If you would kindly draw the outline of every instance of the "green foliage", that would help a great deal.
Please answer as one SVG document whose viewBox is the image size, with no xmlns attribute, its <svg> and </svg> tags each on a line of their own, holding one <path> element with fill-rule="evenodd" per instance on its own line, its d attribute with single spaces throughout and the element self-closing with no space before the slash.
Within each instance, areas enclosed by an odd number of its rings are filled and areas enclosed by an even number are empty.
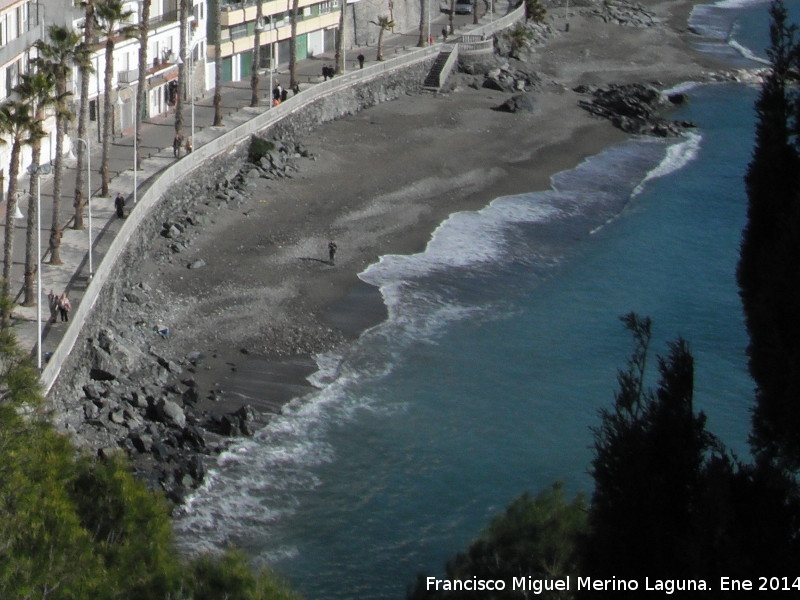
<svg viewBox="0 0 800 600">
<path fill-rule="evenodd" d="M 229 549 L 219 558 L 204 556 L 195 560 L 191 566 L 194 600 L 219 600 L 223 598 L 230 600 L 299 600 L 299 596 L 294 593 L 274 575 L 265 570 L 255 575 L 248 566 L 246 558 L 240 551 Z"/>
<path fill-rule="evenodd" d="M 511 56 L 516 56 L 523 50 L 528 47 L 532 38 L 532 34 L 522 23 L 517 23 L 513 28 L 508 31 L 509 38 L 511 47 L 510 52 Z"/>
<path fill-rule="evenodd" d="M 16 345 L 11 332 L 0 331 L 0 382 L 5 391 L 0 405 L 0 599 L 46 598 L 50 600 L 222 600 L 297 600 L 297 596 L 269 572 L 252 573 L 242 553 L 230 552 L 218 560 L 209 556 L 193 563 L 184 562 L 175 551 L 167 502 L 133 478 L 123 457 L 102 460 L 75 456 L 75 449 L 33 410 L 42 404 L 37 373 Z"/>
<path fill-rule="evenodd" d="M 542 0 L 525 0 L 526 20 L 531 20 L 537 23 L 543 23 L 546 18 L 546 10 L 541 1 Z"/>
<path fill-rule="evenodd" d="M 737 274 L 750 342 L 748 349 L 750 371 L 756 383 L 756 404 L 753 415 L 752 447 L 762 461 L 774 461 L 782 467 L 794 471 L 800 468 L 800 317 L 796 309 L 800 304 L 800 273 L 796 266 L 800 258 L 800 189 L 798 185 L 800 109 L 797 86 L 792 82 L 800 68 L 800 46 L 795 25 L 788 23 L 786 8 L 780 0 L 771 6 L 771 44 L 768 53 L 772 66 L 764 80 L 756 106 L 757 119 L 755 148 L 745 179 L 749 203 Z"/>
<path fill-rule="evenodd" d="M 613 409 L 601 410 L 601 425 L 594 429 L 595 455 L 591 470 L 595 483 L 590 514 L 590 534 L 587 545 L 589 574 L 615 573 L 619 576 L 637 576 L 643 573 L 675 577 L 690 572 L 693 554 L 688 551 L 698 527 L 693 517 L 703 480 L 703 470 L 710 452 L 719 451 L 720 444 L 705 428 L 705 416 L 693 412 L 693 359 L 685 342 L 681 339 L 671 344 L 668 358 L 658 358 L 660 379 L 657 391 L 645 390 L 644 384 L 646 356 L 650 339 L 650 321 L 629 313 L 623 320 L 634 335 L 635 348 L 626 370 L 620 372 L 618 379 L 620 386 Z"/>
<path fill-rule="evenodd" d="M 425 579 L 421 576 L 407 598 L 418 600 L 433 598 L 447 600 L 479 598 L 518 598 L 521 592 L 510 589 L 513 577 L 558 578 L 576 574 L 578 565 L 578 540 L 586 531 L 586 508 L 584 499 L 580 494 L 571 501 L 565 499 L 562 484 L 556 483 L 533 498 L 525 493 L 511 503 L 504 514 L 496 516 L 475 542 L 471 544 L 466 554 L 460 554 L 446 567 L 446 579 L 505 580 L 508 585 L 506 590 L 492 593 L 488 597 L 486 591 L 466 592 L 446 592 L 426 589 Z M 565 599 L 573 596 L 567 591 L 544 591 L 539 597 Z"/>
<path fill-rule="evenodd" d="M 258 136 L 252 135 L 248 149 L 248 161 L 257 165 L 260 162 L 261 158 L 265 157 L 268 153 L 273 151 L 275 147 L 274 143 Z"/>
</svg>

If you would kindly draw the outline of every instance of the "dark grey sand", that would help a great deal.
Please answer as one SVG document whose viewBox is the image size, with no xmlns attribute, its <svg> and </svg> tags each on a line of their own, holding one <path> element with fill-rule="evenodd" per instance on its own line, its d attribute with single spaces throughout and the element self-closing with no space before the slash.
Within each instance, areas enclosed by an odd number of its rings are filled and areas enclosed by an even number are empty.
<svg viewBox="0 0 800 600">
<path fill-rule="evenodd" d="M 300 160 L 301 171 L 293 179 L 270 181 L 258 190 L 246 206 L 216 210 L 181 265 L 163 266 L 149 276 L 165 295 L 163 322 L 170 324 L 176 356 L 199 350 L 207 356 L 197 377 L 204 392 L 217 387 L 237 390 L 237 398 L 271 410 L 308 389 L 305 378 L 314 368 L 310 355 L 339 345 L 385 317 L 378 292 L 359 281 L 356 275 L 384 254 L 421 252 L 436 227 L 454 211 L 479 209 L 497 197 L 549 188 L 551 175 L 570 168 L 627 136 L 577 107 L 576 85 L 657 81 L 666 84 L 703 79 L 718 66 L 691 50 L 684 31 L 690 3 L 644 1 L 668 26 L 639 30 L 576 16 L 570 18 L 571 31 L 563 33 L 563 19 L 554 23 L 562 32 L 537 52 L 533 68 L 551 81 L 537 96 L 539 111 L 533 115 L 510 114 L 491 110 L 509 97 L 505 93 L 463 87 L 445 95 L 407 96 L 321 127 L 301 141 L 315 156 L 315 160 Z M 338 242 L 335 267 L 327 263 L 328 239 Z M 184 265 L 201 257 L 208 266 L 188 271 Z M 257 387 L 268 388 L 255 403 Z"/>
</svg>

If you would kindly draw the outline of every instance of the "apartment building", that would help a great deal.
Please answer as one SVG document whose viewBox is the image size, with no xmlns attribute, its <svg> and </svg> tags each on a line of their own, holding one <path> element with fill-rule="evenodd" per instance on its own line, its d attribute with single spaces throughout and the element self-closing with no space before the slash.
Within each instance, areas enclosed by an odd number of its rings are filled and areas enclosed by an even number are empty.
<svg viewBox="0 0 800 600">
<path fill-rule="evenodd" d="M 249 77 L 254 53 L 257 6 L 258 0 L 209 0 L 208 38 L 210 45 L 208 53 L 209 63 L 214 61 L 214 44 L 215 18 L 220 18 L 221 31 L 222 82 L 238 81 Z M 340 0 L 299 0 L 296 41 L 297 59 L 301 60 L 314 55 L 334 50 L 340 15 Z M 273 66 L 289 63 L 291 35 L 290 16 L 293 0 L 262 0 L 263 20 L 260 33 L 261 52 L 261 68 L 267 68 L 271 57 Z"/>
<path fill-rule="evenodd" d="M 178 92 L 180 28 L 179 0 L 152 0 L 149 18 L 146 82 L 147 88 L 145 105 L 140 109 L 144 118 L 165 114 L 175 105 Z M 133 127 L 139 71 L 139 42 L 137 38 L 118 38 L 115 42 L 113 61 L 112 94 L 116 98 L 113 104 L 115 133 L 125 132 Z M 196 90 L 205 90 L 205 47 L 206 9 L 205 0 L 190 0 L 190 13 L 187 20 L 187 55 L 190 61 L 186 72 L 195 84 Z M 90 108 L 90 118 L 95 124 L 99 139 L 104 96 L 105 40 L 97 34 L 92 55 L 94 75 L 89 88 Z M 132 14 L 121 26 L 141 23 L 142 11 L 141 2 L 126 2 L 125 8 Z M 79 90 L 79 74 L 74 72 L 74 89 Z M 77 28 L 84 26 L 81 18 L 72 24 Z M 187 90 L 194 86 L 187 85 Z"/>
</svg>

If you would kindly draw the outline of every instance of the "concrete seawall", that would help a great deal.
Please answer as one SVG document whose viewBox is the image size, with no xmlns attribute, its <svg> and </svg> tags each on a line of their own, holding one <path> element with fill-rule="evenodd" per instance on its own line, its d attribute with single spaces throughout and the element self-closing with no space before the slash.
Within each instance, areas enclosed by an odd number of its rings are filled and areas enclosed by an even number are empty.
<svg viewBox="0 0 800 600">
<path fill-rule="evenodd" d="M 114 314 L 122 299 L 123 290 L 130 286 L 132 276 L 147 259 L 152 240 L 157 238 L 168 216 L 189 208 L 186 199 L 213 195 L 217 184 L 233 177 L 246 159 L 247 147 L 252 134 L 281 137 L 310 132 L 321 124 L 355 113 L 381 102 L 393 100 L 406 93 L 417 93 L 438 51 L 438 46 L 432 46 L 316 85 L 270 110 L 266 110 L 204 145 L 154 176 L 139 187 L 139 198 L 95 272 L 81 303 L 74 312 L 67 332 L 42 372 L 41 380 L 55 413 L 55 423 L 64 425 L 71 420 L 67 413 L 80 404 L 75 388 L 88 366 L 92 342 L 85 333 L 115 319 Z"/>
</svg>

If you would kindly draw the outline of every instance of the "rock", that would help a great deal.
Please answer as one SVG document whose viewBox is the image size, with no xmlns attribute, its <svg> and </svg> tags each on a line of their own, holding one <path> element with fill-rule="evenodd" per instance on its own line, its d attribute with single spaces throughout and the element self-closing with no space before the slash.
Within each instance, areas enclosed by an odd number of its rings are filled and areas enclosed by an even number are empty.
<svg viewBox="0 0 800 600">
<path fill-rule="evenodd" d="M 206 266 L 206 262 L 201 259 L 199 259 L 187 265 L 187 268 L 192 269 L 198 269 L 203 267 Z"/>
<path fill-rule="evenodd" d="M 156 415 L 161 422 L 181 428 L 185 427 L 186 423 L 186 416 L 183 409 L 176 403 L 170 400 L 160 399 L 156 404 Z"/>
<path fill-rule="evenodd" d="M 131 433 L 129 437 L 131 440 L 136 450 L 141 453 L 147 453 L 151 452 L 153 445 L 153 439 L 151 435 L 144 433 Z"/>
<path fill-rule="evenodd" d="M 536 112 L 538 107 L 532 94 L 523 93 L 521 94 L 516 94 L 497 107 L 497 110 L 512 113 L 526 113 L 528 114 Z"/>
</svg>

